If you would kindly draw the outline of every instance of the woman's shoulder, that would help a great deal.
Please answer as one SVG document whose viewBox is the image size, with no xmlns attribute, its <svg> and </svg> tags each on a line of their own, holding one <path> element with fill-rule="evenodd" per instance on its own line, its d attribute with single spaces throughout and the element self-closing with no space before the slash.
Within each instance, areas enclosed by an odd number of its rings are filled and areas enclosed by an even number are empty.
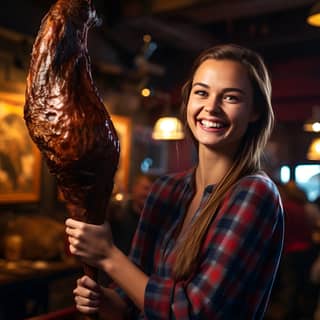
<svg viewBox="0 0 320 320">
<path fill-rule="evenodd" d="M 180 172 L 169 173 L 161 176 L 155 181 L 156 186 L 157 185 L 174 185 L 183 183 L 184 184 L 192 183 L 194 173 L 194 169 L 190 169 Z"/>
<path fill-rule="evenodd" d="M 192 185 L 193 177 L 192 169 L 187 171 L 176 173 L 172 173 L 163 175 L 156 179 L 152 186 L 151 190 L 147 199 L 147 204 L 153 204 L 156 202 L 160 203 L 164 203 L 168 202 L 168 199 L 179 198 L 187 188 Z"/>
<path fill-rule="evenodd" d="M 230 189 L 223 203 L 223 207 L 233 206 L 237 210 L 233 211 L 238 213 L 240 207 L 247 212 L 251 212 L 252 216 L 271 219 L 270 221 L 281 219 L 283 220 L 283 210 L 281 198 L 279 192 L 275 183 L 269 176 L 262 172 L 251 174 L 243 177 L 237 181 L 233 188 Z"/>
<path fill-rule="evenodd" d="M 265 172 L 261 171 L 260 172 L 248 175 L 241 178 L 236 184 L 234 190 L 237 191 L 244 190 L 248 192 L 254 192 L 255 194 L 263 196 L 272 195 L 273 197 L 280 198 L 279 192 L 276 184 Z"/>
</svg>

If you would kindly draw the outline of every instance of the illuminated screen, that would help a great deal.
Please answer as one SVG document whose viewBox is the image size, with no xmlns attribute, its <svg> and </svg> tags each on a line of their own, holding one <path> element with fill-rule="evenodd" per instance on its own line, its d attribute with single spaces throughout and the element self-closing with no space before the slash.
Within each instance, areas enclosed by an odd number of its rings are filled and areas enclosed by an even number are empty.
<svg viewBox="0 0 320 320">
<path fill-rule="evenodd" d="M 313 201 L 320 196 L 320 165 L 314 164 L 305 164 L 301 165 L 297 165 L 295 168 L 295 180 L 297 185 L 305 191 L 309 200 L 309 201 Z"/>
</svg>

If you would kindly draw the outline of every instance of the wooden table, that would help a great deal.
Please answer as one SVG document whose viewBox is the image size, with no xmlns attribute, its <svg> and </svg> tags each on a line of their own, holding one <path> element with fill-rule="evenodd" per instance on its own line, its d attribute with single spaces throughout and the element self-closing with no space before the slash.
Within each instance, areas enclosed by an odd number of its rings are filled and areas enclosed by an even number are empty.
<svg viewBox="0 0 320 320">
<path fill-rule="evenodd" d="M 0 260 L 0 320 L 19 320 L 49 312 L 49 304 L 50 286 L 55 282 L 72 277 L 76 278 L 82 274 L 82 268 L 80 264 L 74 260 L 70 260 L 55 262 L 33 261 L 28 261 L 8 262 L 4 260 Z M 72 295 L 72 288 L 67 288 L 64 290 L 69 290 Z"/>
</svg>

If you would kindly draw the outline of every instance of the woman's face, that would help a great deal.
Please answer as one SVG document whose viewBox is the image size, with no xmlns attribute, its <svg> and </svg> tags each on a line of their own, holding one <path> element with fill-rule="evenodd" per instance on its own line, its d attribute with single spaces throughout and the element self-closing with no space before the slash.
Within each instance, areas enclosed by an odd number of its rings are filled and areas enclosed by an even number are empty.
<svg viewBox="0 0 320 320">
<path fill-rule="evenodd" d="M 187 106 L 187 118 L 188 124 L 195 138 L 199 142 L 199 146 L 205 146 L 212 149 L 233 154 L 236 149 L 247 128 L 249 123 L 255 121 L 258 117 L 253 107 L 253 89 L 246 70 L 240 63 L 230 60 L 221 60 L 207 59 L 199 66 L 194 75 L 192 86 Z"/>
</svg>

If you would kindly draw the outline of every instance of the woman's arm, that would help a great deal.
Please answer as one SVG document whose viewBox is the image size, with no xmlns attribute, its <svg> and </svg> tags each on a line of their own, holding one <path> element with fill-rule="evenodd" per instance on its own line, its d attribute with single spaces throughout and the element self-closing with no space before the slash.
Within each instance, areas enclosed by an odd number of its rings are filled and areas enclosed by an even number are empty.
<svg viewBox="0 0 320 320">
<path fill-rule="evenodd" d="M 108 223 L 101 225 L 94 225 L 71 219 L 66 219 L 66 231 L 70 245 L 69 248 L 71 253 L 78 256 L 86 263 L 96 267 L 106 272 L 114 281 L 120 287 L 125 291 L 128 296 L 137 306 L 141 310 L 143 310 L 145 288 L 149 278 L 138 268 L 117 248 L 113 245 L 111 231 Z"/>
<path fill-rule="evenodd" d="M 143 310 L 145 289 L 149 278 L 146 274 L 151 274 L 153 270 L 155 243 L 158 238 L 164 218 L 164 213 L 172 211 L 165 210 L 168 197 L 172 190 L 177 186 L 181 188 L 185 184 L 177 183 L 180 182 L 165 176 L 155 182 L 149 194 L 135 238 L 133 251 L 130 260 L 119 250 L 113 245 L 110 227 L 108 222 L 101 226 L 90 225 L 70 219 L 66 219 L 66 231 L 70 245 L 70 252 L 81 257 L 87 263 L 103 270 L 108 273 L 118 287 L 121 297 L 131 306 L 130 298 L 137 306 L 141 310 Z M 142 266 L 140 270 L 137 266 Z"/>
<path fill-rule="evenodd" d="M 131 299 L 140 310 L 143 310 L 144 306 L 144 298 L 145 290 L 149 277 L 144 273 L 134 264 L 128 259 L 126 255 L 122 253 L 119 249 L 113 246 L 110 252 L 110 258 L 104 262 L 102 268 L 122 290 L 126 292 L 127 296 Z"/>
</svg>

